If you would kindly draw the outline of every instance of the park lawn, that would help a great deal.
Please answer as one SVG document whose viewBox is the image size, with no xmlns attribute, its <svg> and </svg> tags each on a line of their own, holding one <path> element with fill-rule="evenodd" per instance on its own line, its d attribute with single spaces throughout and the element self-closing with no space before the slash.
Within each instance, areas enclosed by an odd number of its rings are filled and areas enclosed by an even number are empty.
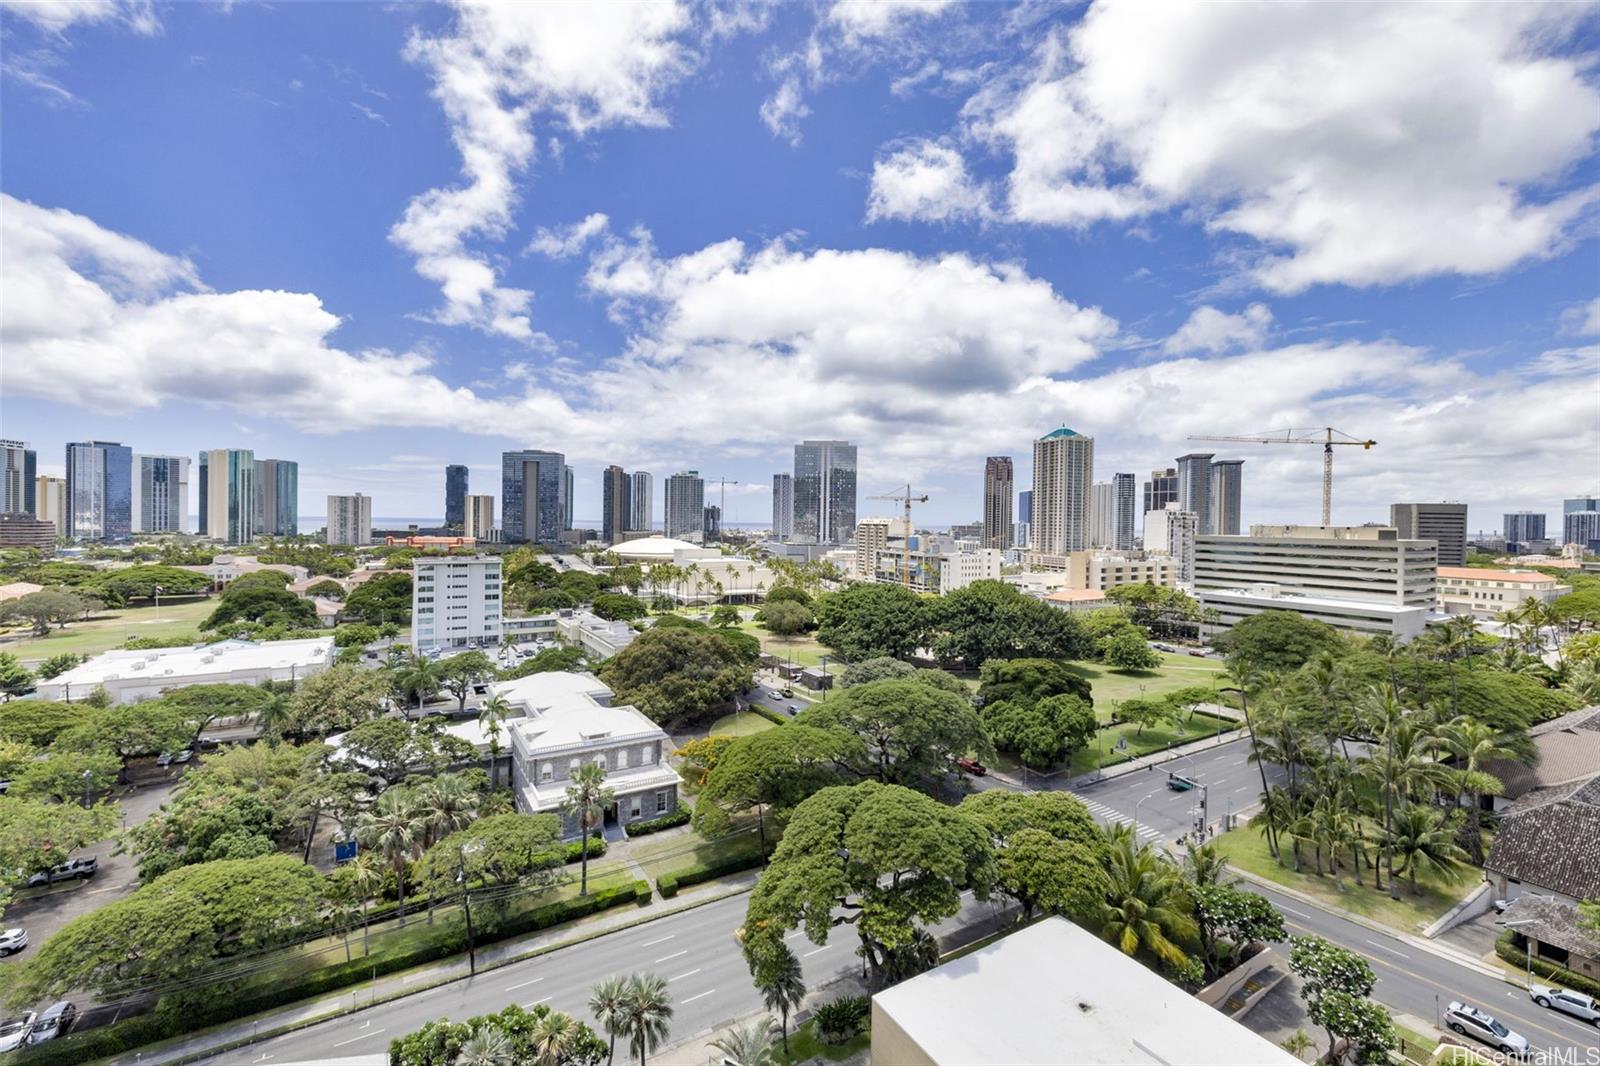
<svg viewBox="0 0 1600 1066">
<path fill-rule="evenodd" d="M 1154 698 L 1179 689 L 1192 686 L 1216 687 L 1227 683 L 1222 674 L 1225 665 L 1222 661 L 1177 654 L 1156 652 L 1164 662 L 1152 671 L 1119 672 L 1111 670 L 1103 664 L 1088 662 L 1073 662 L 1066 664 L 1069 670 L 1089 680 L 1097 709 L 1107 708 L 1109 704 L 1132 698 Z"/>
<path fill-rule="evenodd" d="M 1163 723 L 1147 726 L 1141 731 L 1137 724 L 1121 723 L 1098 731 L 1095 744 L 1074 753 L 1069 769 L 1074 774 L 1085 773 L 1100 766 L 1113 765 L 1181 744 L 1208 737 L 1239 727 L 1237 723 L 1196 712 L 1177 724 Z M 1116 746 L 1120 740 L 1127 740 L 1127 749 L 1119 750 Z M 1109 719 L 1109 712 L 1099 714 L 1102 721 Z"/>
<path fill-rule="evenodd" d="M 822 656 L 827 655 L 832 663 L 838 659 L 830 650 L 810 636 L 780 637 L 769 633 L 764 626 L 751 619 L 742 622 L 739 628 L 757 637 L 761 644 L 763 652 L 775 655 L 805 667 L 820 665 Z"/>
<path fill-rule="evenodd" d="M 774 1044 L 773 1062 L 783 1065 L 805 1063 L 820 1059 L 835 1062 L 844 1061 L 867 1051 L 871 1044 L 870 1027 L 843 1045 L 830 1045 L 823 1042 L 816 1033 L 816 1024 L 813 1018 L 789 1034 L 789 1055 L 784 1054 L 781 1039 Z"/>
<path fill-rule="evenodd" d="M 775 727 L 775 723 L 757 714 L 747 711 L 746 712 L 724 715 L 711 725 L 707 735 L 744 736 L 762 732 Z"/>
<path fill-rule="evenodd" d="M 694 832 L 687 834 L 661 834 L 631 841 L 626 857 L 644 869 L 651 880 L 689 866 L 704 865 L 737 855 L 756 853 L 761 849 L 754 816 L 733 819 L 735 826 L 745 831 L 709 840 Z M 775 846 L 778 836 L 778 826 L 770 816 L 765 823 L 770 846 Z"/>
<path fill-rule="evenodd" d="M 204 598 L 153 606 L 106 610 L 84 621 L 70 623 L 63 629 L 54 629 L 44 638 L 29 636 L 22 640 L 0 643 L 0 650 L 12 652 L 25 662 L 36 662 L 57 654 L 95 654 L 120 647 L 131 636 L 166 638 L 193 633 L 198 641 L 198 625 L 215 610 L 215 601 Z"/>
<path fill-rule="evenodd" d="M 1273 860 L 1263 835 L 1254 828 L 1241 828 L 1217 837 L 1217 846 L 1236 868 L 1259 878 L 1303 892 L 1323 903 L 1355 913 L 1408 933 L 1418 933 L 1461 900 L 1481 882 L 1481 869 L 1462 864 L 1448 877 L 1424 875 L 1419 878 L 1420 894 L 1413 896 L 1409 879 L 1401 877 L 1400 900 L 1391 900 L 1386 886 L 1381 892 L 1372 888 L 1372 870 L 1362 870 L 1363 884 L 1357 885 L 1348 869 L 1342 869 L 1343 889 L 1338 888 L 1332 875 L 1317 876 L 1312 868 L 1313 852 L 1307 845 L 1301 845 L 1305 864 L 1302 873 L 1294 872 L 1292 855 L 1285 846 L 1284 866 Z"/>
</svg>

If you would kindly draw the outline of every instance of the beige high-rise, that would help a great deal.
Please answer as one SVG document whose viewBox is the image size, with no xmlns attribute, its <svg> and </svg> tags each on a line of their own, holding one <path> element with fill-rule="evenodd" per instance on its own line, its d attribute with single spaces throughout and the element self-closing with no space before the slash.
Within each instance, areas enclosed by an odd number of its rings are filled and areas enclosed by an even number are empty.
<svg viewBox="0 0 1600 1066">
<path fill-rule="evenodd" d="M 475 538 L 480 542 L 491 541 L 494 527 L 494 495 L 479 494 L 466 496 L 464 503 L 464 535 Z"/>
<path fill-rule="evenodd" d="M 1093 479 L 1094 440 L 1064 426 L 1034 441 L 1032 516 L 1032 547 L 1037 553 L 1063 555 L 1089 547 L 1090 492 Z"/>
</svg>

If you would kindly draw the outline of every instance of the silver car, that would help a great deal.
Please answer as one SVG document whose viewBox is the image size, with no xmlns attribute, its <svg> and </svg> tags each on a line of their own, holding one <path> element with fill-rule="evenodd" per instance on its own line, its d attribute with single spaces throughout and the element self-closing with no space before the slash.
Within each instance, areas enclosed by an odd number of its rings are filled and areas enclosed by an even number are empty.
<svg viewBox="0 0 1600 1066">
<path fill-rule="evenodd" d="M 1445 1012 L 1445 1021 L 1448 1028 L 1459 1035 L 1469 1036 L 1492 1046 L 1508 1055 L 1522 1056 L 1527 1054 L 1530 1046 L 1526 1038 L 1508 1028 L 1488 1013 L 1466 1004 L 1452 1001 Z"/>
<path fill-rule="evenodd" d="M 1541 1007 L 1560 1011 L 1571 1015 L 1581 1020 L 1600 1026 L 1600 1006 L 1593 997 L 1553 986 L 1547 986 L 1535 984 L 1529 988 L 1530 998 Z"/>
<path fill-rule="evenodd" d="M 21 1016 L 0 1021 L 0 1053 L 12 1051 L 22 1046 L 32 1031 L 36 1016 L 34 1012 L 28 1012 Z"/>
<path fill-rule="evenodd" d="M 0 931 L 0 957 L 21 951 L 28 946 L 28 935 L 25 929 L 20 928 L 10 928 Z"/>
</svg>

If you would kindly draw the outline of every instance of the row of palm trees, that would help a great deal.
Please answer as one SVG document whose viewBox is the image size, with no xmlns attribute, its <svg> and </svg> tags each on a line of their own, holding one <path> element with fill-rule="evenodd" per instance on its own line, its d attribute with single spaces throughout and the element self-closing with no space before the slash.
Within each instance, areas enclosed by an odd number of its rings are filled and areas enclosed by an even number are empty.
<svg viewBox="0 0 1600 1066">
<path fill-rule="evenodd" d="M 354 861 L 352 877 L 365 909 L 367 899 L 377 891 L 383 876 L 380 862 L 394 872 L 398 885 L 401 927 L 405 921 L 406 868 L 437 841 L 470 825 L 477 815 L 481 799 L 459 775 L 445 773 L 431 778 L 415 788 L 396 786 L 382 792 L 371 810 L 361 813 L 354 834 L 363 851 Z"/>
<path fill-rule="evenodd" d="M 650 973 L 635 973 L 627 977 L 613 976 L 598 983 L 590 989 L 589 1010 L 610 1042 L 608 1064 L 614 1062 L 617 1038 L 626 1038 L 631 1056 L 636 1056 L 640 1066 L 645 1066 L 647 1053 L 655 1051 L 668 1035 L 673 1012 L 666 981 L 658 975 Z"/>
</svg>

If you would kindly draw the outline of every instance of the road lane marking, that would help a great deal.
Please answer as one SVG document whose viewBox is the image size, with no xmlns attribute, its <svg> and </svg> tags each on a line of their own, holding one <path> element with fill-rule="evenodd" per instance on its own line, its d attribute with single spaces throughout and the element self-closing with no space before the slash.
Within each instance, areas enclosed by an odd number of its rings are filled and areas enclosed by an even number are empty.
<svg viewBox="0 0 1600 1066">
<path fill-rule="evenodd" d="M 789 934 L 785 935 L 784 939 L 787 940 L 803 935 L 805 931 L 801 928 L 793 931 Z"/>
<path fill-rule="evenodd" d="M 674 938 L 676 934 L 669 934 L 669 935 L 653 940 L 647 942 L 642 945 L 644 947 L 654 946 L 665 942 Z"/>
<path fill-rule="evenodd" d="M 523 1004 L 524 1009 L 528 1009 L 551 1000 L 554 997 L 550 996 L 546 996 L 536 1000 Z"/>
<path fill-rule="evenodd" d="M 688 954 L 688 950 L 687 949 L 656 959 L 655 963 L 659 964 Z"/>
<path fill-rule="evenodd" d="M 685 999 L 679 1002 L 681 1004 L 686 1004 L 713 994 L 717 990 L 713 988 L 713 989 L 707 991 Z"/>
<path fill-rule="evenodd" d="M 1303 920 L 1308 922 L 1312 920 L 1311 916 L 1286 906 L 1280 904 L 1279 909 L 1284 912 L 1295 916 Z"/>
<path fill-rule="evenodd" d="M 1366 943 L 1380 949 L 1409 960 L 1410 956 L 1378 941 L 1366 939 Z"/>
<path fill-rule="evenodd" d="M 828 949 L 832 945 L 823 945 L 823 946 L 804 953 L 803 957 L 810 957 Z"/>
<path fill-rule="evenodd" d="M 688 977 L 692 976 L 701 972 L 701 968 L 696 968 L 696 969 L 677 975 L 668 979 L 669 983 Z"/>
<path fill-rule="evenodd" d="M 379 1035 L 387 1030 L 381 1028 L 363 1033 L 349 1039 L 329 1045 L 336 1048 L 340 1047 L 374 1036 Z"/>
<path fill-rule="evenodd" d="M 507 992 L 514 991 L 519 989 L 544 980 L 544 977 L 538 977 L 515 984 L 504 989 Z"/>
</svg>

